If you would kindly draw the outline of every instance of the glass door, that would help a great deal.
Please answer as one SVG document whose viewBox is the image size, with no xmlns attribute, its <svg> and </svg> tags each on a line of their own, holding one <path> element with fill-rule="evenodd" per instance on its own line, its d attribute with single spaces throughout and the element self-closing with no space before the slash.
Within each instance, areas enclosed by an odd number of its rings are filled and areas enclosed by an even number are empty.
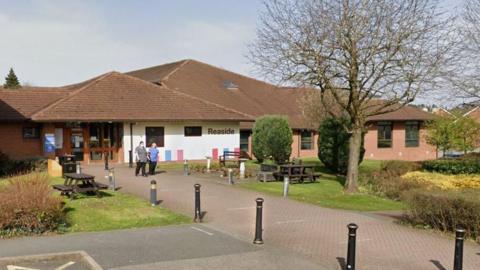
<svg viewBox="0 0 480 270">
<path fill-rule="evenodd" d="M 83 161 L 84 155 L 84 144 L 83 131 L 80 127 L 80 129 L 76 129 L 72 128 L 71 133 L 72 131 L 71 140 L 71 147 L 72 155 L 76 156 L 75 157 L 75 160 L 79 161 Z"/>
</svg>

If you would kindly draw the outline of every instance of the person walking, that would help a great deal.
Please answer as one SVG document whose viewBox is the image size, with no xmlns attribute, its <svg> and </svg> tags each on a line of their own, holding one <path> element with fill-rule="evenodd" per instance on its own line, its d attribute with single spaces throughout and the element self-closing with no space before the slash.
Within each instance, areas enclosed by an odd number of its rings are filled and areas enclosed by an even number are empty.
<svg viewBox="0 0 480 270">
<path fill-rule="evenodd" d="M 157 164 L 158 159 L 159 151 L 157 147 L 156 143 L 152 143 L 150 148 L 149 149 L 149 174 L 151 175 L 155 175 L 155 171 Z"/>
<path fill-rule="evenodd" d="M 145 170 L 147 159 L 147 150 L 144 145 L 144 143 L 142 140 L 137 147 L 135 149 L 135 155 L 136 163 L 135 176 L 139 176 L 138 175 L 141 169 L 142 175 L 142 176 L 146 177 L 147 175 Z"/>
</svg>

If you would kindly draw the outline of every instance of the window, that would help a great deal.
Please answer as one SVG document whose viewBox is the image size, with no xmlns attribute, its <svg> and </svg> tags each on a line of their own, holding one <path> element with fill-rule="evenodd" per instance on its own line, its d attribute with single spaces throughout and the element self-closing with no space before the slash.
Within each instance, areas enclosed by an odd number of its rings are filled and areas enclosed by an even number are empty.
<svg viewBox="0 0 480 270">
<path fill-rule="evenodd" d="M 310 131 L 302 130 L 300 136 L 301 134 L 301 150 L 311 150 L 313 145 L 312 140 L 312 132 Z"/>
<path fill-rule="evenodd" d="M 22 134 L 24 139 L 39 139 L 40 137 L 41 130 L 40 127 L 24 127 L 23 130 Z"/>
<path fill-rule="evenodd" d="M 202 127 L 200 126 L 185 126 L 184 131 L 184 136 L 187 137 L 195 137 L 202 136 Z"/>
<path fill-rule="evenodd" d="M 388 148 L 392 147 L 392 122 L 382 122 L 382 121 L 377 123 L 378 132 L 377 145 L 378 148 Z"/>
<path fill-rule="evenodd" d="M 241 130 L 240 133 L 240 150 L 246 152 L 248 152 L 249 144 L 249 139 L 251 132 L 252 131 L 246 130 Z"/>
<path fill-rule="evenodd" d="M 147 147 L 150 147 L 151 144 L 155 142 L 158 147 L 164 147 L 164 127 L 146 127 L 146 141 L 145 143 Z"/>
<path fill-rule="evenodd" d="M 418 147 L 419 145 L 419 122 L 417 121 L 409 121 L 405 122 L 405 146 L 408 147 Z"/>
</svg>

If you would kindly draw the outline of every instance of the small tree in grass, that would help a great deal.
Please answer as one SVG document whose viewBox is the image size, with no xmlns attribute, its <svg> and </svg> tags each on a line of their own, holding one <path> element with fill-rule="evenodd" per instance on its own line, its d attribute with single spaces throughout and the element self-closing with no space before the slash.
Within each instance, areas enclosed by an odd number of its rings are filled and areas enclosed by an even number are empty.
<svg viewBox="0 0 480 270">
<path fill-rule="evenodd" d="M 444 156 L 446 151 L 451 149 L 453 145 L 454 137 L 454 124 L 455 118 L 449 117 L 441 117 L 443 118 L 438 118 L 434 120 L 427 122 L 426 127 L 427 132 L 425 138 L 426 142 L 436 147 L 436 154 L 438 159 L 438 152 L 441 150 Z"/>
<path fill-rule="evenodd" d="M 480 141 L 480 124 L 473 119 L 469 117 L 460 117 L 454 121 L 453 126 L 453 144 L 456 150 L 463 151 L 465 155 L 468 151 L 473 151 Z"/>
<path fill-rule="evenodd" d="M 13 68 L 10 68 L 8 75 L 5 78 L 5 82 L 3 86 L 5 88 L 13 89 L 20 88 L 21 86 L 17 77 L 13 70 Z"/>
<path fill-rule="evenodd" d="M 318 156 L 321 161 L 331 170 L 337 173 L 346 174 L 348 166 L 349 144 L 349 140 L 351 135 L 346 128 L 349 124 L 347 119 L 343 118 L 326 118 L 321 124 L 319 129 L 318 150 L 319 148 Z M 363 145 L 363 135 L 361 146 L 359 164 L 363 159 L 365 151 Z"/>
<path fill-rule="evenodd" d="M 256 120 L 253 130 L 252 141 L 253 153 L 260 162 L 270 157 L 277 163 L 282 163 L 289 159 L 291 153 L 292 137 L 292 131 L 287 121 L 284 117 L 272 115 L 264 116 Z"/>
</svg>

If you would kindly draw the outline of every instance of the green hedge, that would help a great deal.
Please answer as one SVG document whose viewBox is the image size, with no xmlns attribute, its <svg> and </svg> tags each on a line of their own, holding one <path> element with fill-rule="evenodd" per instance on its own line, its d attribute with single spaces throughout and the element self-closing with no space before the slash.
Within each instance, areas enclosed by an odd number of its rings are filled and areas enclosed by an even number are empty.
<svg viewBox="0 0 480 270">
<path fill-rule="evenodd" d="M 32 158 L 17 160 L 10 159 L 6 154 L 0 152 L 0 177 L 9 176 L 27 173 L 35 170 L 40 171 L 46 170 L 47 162 L 45 158 Z"/>
<path fill-rule="evenodd" d="M 430 171 L 449 174 L 475 174 L 480 173 L 480 160 L 474 159 L 439 159 L 437 160 L 432 160 L 423 162 L 422 168 L 425 170 Z"/>
<path fill-rule="evenodd" d="M 419 189 L 410 191 L 404 194 L 403 198 L 409 207 L 408 211 L 404 218 L 408 223 L 423 227 L 427 226 L 431 228 L 443 231 L 453 232 L 458 225 L 466 229 L 468 237 L 475 238 L 479 237 L 480 227 L 480 191 L 465 190 L 462 192 L 453 192 L 433 190 L 428 191 Z"/>
</svg>

